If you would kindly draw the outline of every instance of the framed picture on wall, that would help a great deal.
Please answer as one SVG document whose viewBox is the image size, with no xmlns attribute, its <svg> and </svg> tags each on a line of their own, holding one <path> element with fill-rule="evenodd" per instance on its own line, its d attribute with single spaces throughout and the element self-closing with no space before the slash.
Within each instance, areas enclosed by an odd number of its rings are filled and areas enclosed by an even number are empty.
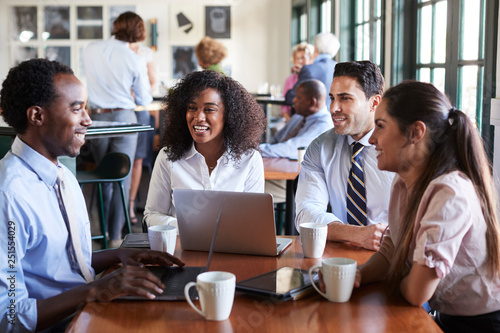
<svg viewBox="0 0 500 333">
<path fill-rule="evenodd" d="M 197 70 L 197 61 L 195 53 L 195 46 L 172 46 L 172 66 L 173 70 L 172 77 L 175 79 L 182 78 L 189 73 Z"/>
<path fill-rule="evenodd" d="M 71 51 L 69 46 L 47 46 L 45 49 L 45 58 L 52 61 L 57 61 L 71 67 Z"/>
<path fill-rule="evenodd" d="M 12 52 L 13 62 L 13 66 L 16 66 L 22 62 L 33 58 L 37 58 L 38 56 L 38 48 L 34 46 L 20 46 L 16 47 L 13 47 Z"/>
<path fill-rule="evenodd" d="M 183 44 L 186 45 L 192 45 L 198 43 L 203 37 L 203 28 L 202 16 L 203 14 L 202 7 L 198 5 L 172 4 L 170 6 L 169 27 L 169 31 L 170 43 L 177 45 Z"/>
<path fill-rule="evenodd" d="M 205 6 L 205 35 L 214 38 L 231 38 L 231 27 L 230 6 Z"/>
<path fill-rule="evenodd" d="M 77 33 L 78 39 L 103 39 L 103 11 L 101 6 L 77 6 L 77 19 L 76 23 L 77 27 Z"/>
<path fill-rule="evenodd" d="M 124 5 L 122 6 L 110 6 L 109 9 L 110 16 L 109 14 L 110 22 L 109 26 L 110 34 L 111 34 L 113 30 L 113 23 L 117 17 L 123 13 L 128 11 L 136 13 L 136 9 L 135 5 Z"/>
<path fill-rule="evenodd" d="M 42 38 L 47 39 L 69 39 L 70 37 L 69 7 L 69 6 L 48 6 L 44 8 L 44 19 L 45 25 L 44 30 L 44 34 L 42 34 Z M 47 33 L 46 37 L 43 35 Z"/>
<path fill-rule="evenodd" d="M 12 39 L 17 41 L 28 42 L 26 41 L 37 39 L 37 6 L 13 6 L 12 8 L 11 23 Z"/>
</svg>

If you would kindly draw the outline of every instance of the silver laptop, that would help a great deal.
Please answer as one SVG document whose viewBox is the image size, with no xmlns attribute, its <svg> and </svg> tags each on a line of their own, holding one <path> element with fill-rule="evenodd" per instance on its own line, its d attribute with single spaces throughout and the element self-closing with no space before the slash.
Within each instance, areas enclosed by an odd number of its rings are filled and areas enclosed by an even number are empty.
<svg viewBox="0 0 500 333">
<path fill-rule="evenodd" d="M 215 227 L 211 236 L 211 242 L 206 267 L 200 267 L 190 266 L 186 267 L 170 266 L 147 266 L 148 269 L 159 278 L 166 287 L 162 294 L 156 294 L 155 301 L 170 301 L 185 300 L 184 287 L 189 282 L 194 282 L 199 274 L 209 270 L 210 263 L 214 250 L 215 241 L 218 233 L 221 216 L 225 203 L 223 200 L 219 206 L 218 214 L 216 218 Z M 144 297 L 130 295 L 121 297 L 118 299 L 135 300 L 151 300 Z M 199 299 L 195 288 L 191 288 L 189 295 L 192 300 Z"/>
<path fill-rule="evenodd" d="M 271 194 L 263 193 L 213 191 L 182 189 L 174 189 L 173 193 L 179 231 L 180 243 L 183 250 L 208 251 L 210 247 L 220 205 L 225 199 L 224 210 L 222 214 L 215 244 L 214 251 L 219 252 L 271 256 L 277 256 L 292 243 L 292 239 L 286 238 L 277 238 L 275 229 L 273 200 Z"/>
</svg>

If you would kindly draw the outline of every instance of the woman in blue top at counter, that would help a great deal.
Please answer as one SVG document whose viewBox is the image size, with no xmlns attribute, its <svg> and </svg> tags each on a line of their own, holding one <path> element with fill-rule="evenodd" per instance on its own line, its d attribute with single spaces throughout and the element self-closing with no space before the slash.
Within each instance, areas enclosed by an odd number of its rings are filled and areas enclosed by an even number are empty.
<svg viewBox="0 0 500 333">
<path fill-rule="evenodd" d="M 188 74 L 169 92 L 164 101 L 166 117 L 162 147 L 156 160 L 151 179 L 145 210 L 144 219 L 148 225 L 169 224 L 176 222 L 176 217 L 172 194 L 174 189 L 188 189 L 254 192 L 264 192 L 264 173 L 262 159 L 257 149 L 266 124 L 264 113 L 253 97 L 237 82 L 231 78 L 214 71 L 200 71 Z"/>
</svg>

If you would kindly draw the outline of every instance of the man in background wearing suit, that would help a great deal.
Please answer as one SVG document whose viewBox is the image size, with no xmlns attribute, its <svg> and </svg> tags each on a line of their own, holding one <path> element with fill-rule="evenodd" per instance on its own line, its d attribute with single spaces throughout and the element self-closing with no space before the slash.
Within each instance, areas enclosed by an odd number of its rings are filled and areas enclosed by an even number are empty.
<svg viewBox="0 0 500 333">
<path fill-rule="evenodd" d="M 314 79 L 310 79 L 300 83 L 296 89 L 296 95 L 294 99 L 294 106 L 296 113 L 287 123 L 285 127 L 278 131 L 273 137 L 270 143 L 262 143 L 259 148 L 263 157 L 276 157 L 294 159 L 298 159 L 298 148 L 302 147 L 306 148 L 316 137 L 333 127 L 333 122 L 329 110 L 325 103 L 327 92 L 321 81 Z M 266 180 L 265 188 L 265 192 L 273 194 L 274 203 L 286 202 L 286 180 Z"/>
<path fill-rule="evenodd" d="M 285 96 L 285 101 L 287 105 L 292 105 L 295 94 L 295 90 L 302 81 L 309 79 L 316 79 L 323 82 L 327 91 L 329 91 L 333 80 L 333 76 L 336 63 L 332 58 L 336 55 L 340 47 L 339 41 L 335 35 L 331 33 L 319 33 L 314 38 L 314 61 L 312 64 L 303 66 L 299 73 L 297 82 L 294 87 L 287 92 Z M 326 101 L 326 105 L 330 106 L 330 99 L 327 95 Z"/>
</svg>

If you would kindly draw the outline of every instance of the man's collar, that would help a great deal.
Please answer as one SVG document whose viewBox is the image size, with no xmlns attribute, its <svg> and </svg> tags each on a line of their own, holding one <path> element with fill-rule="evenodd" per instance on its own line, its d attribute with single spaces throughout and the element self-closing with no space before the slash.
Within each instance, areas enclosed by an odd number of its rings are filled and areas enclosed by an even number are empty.
<svg viewBox="0 0 500 333">
<path fill-rule="evenodd" d="M 54 186 L 57 178 L 57 166 L 51 161 L 36 151 L 25 143 L 17 136 L 16 137 L 11 148 L 13 154 L 17 156 L 27 164 L 38 176 L 48 187 Z"/>
<path fill-rule="evenodd" d="M 326 104 L 325 106 L 316 112 L 306 117 L 305 117 L 307 122 L 308 119 L 312 119 L 317 118 L 323 116 L 324 113 L 326 113 L 330 114 L 329 110 L 327 109 Z"/>
<path fill-rule="evenodd" d="M 320 61 L 324 59 L 332 59 L 331 55 L 326 53 L 321 53 L 323 54 L 319 54 L 315 59 L 314 62 Z"/>
<path fill-rule="evenodd" d="M 350 134 L 349 136 L 348 134 L 347 139 L 350 146 L 353 142 L 358 142 L 364 145 L 365 146 L 371 146 L 370 142 L 369 144 L 369 139 L 371 136 L 373 132 L 375 127 L 373 127 L 370 131 L 359 140 L 354 140 Z"/>
</svg>

